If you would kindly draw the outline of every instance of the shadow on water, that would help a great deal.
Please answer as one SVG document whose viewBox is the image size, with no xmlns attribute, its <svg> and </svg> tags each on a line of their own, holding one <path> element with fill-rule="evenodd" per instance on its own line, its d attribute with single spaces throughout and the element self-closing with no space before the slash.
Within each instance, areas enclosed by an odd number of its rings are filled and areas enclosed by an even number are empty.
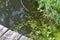
<svg viewBox="0 0 60 40">
<path fill-rule="evenodd" d="M 7 27 L 15 24 L 20 21 L 17 20 L 23 19 L 25 13 L 24 12 L 23 8 L 21 4 L 18 0 L 7 0 L 3 1 L 5 0 L 0 0 L 0 24 L 7 26 Z"/>
<path fill-rule="evenodd" d="M 20 33 L 23 34 L 29 34 L 32 30 L 32 28 L 28 25 L 24 25 L 24 26 L 20 28 Z"/>
<path fill-rule="evenodd" d="M 23 7 L 21 3 L 20 0 L 0 0 L 0 24 L 1 24 L 9 28 L 9 29 L 13 29 L 14 27 L 12 27 L 17 25 L 23 22 L 25 22 L 27 19 L 25 18 L 25 15 L 29 14 L 26 11 L 25 12 Z M 24 33 L 30 33 L 32 30 L 31 30 L 32 28 L 30 26 L 23 26 L 22 28 L 20 28 L 20 33 L 22 33 L 23 34 L 23 31 Z M 26 2 L 26 1 L 25 1 Z M 24 31 L 25 31 L 25 32 Z"/>
</svg>

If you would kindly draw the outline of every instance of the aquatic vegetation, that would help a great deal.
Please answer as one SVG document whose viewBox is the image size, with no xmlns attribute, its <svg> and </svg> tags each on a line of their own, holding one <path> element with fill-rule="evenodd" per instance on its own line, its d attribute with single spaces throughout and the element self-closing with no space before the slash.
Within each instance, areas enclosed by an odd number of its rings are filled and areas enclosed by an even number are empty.
<svg viewBox="0 0 60 40">
<path fill-rule="evenodd" d="M 21 0 L 8 0 L 8 1 L 4 1 L 3 0 L 2 1 L 0 0 L 0 3 L 1 3 L 0 5 L 1 5 L 0 8 L 2 10 L 0 12 L 1 13 L 0 20 L 1 22 L 4 22 L 7 26 L 9 26 L 8 28 L 9 28 L 33 39 L 33 40 L 60 40 L 60 0 L 22 0 L 22 1 Z M 24 9 L 27 8 L 28 9 L 28 13 L 27 10 Z M 35 5 L 35 2 L 37 3 L 37 5 Z M 23 5 L 20 2 L 22 2 L 23 3 Z M 22 7 L 24 5 L 24 7 Z M 6 10 L 8 8 L 8 10 Z M 32 13 L 31 11 L 33 11 Z M 35 11 L 37 11 L 36 13 Z M 33 4 L 34 1 L 34 4 Z M 3 3 L 5 3 L 3 4 Z M 24 7 L 26 7 L 24 8 Z M 17 2 L 17 3 L 16 3 Z M 27 3 L 28 3 L 28 4 Z M 20 7 L 21 7 L 21 8 Z M 9 25 L 10 25 L 10 26 Z"/>
<path fill-rule="evenodd" d="M 33 14 L 33 16 L 31 16 L 31 20 L 27 22 L 31 25 L 31 27 L 33 28 L 33 30 L 35 30 L 35 32 L 33 33 L 33 32 L 31 34 L 32 34 L 31 36 L 33 36 L 34 40 L 60 40 L 59 38 L 60 34 L 59 34 L 59 36 L 58 36 L 58 32 L 60 33 L 59 31 L 60 31 L 60 12 L 59 11 L 60 11 L 60 0 L 36 0 L 38 4 L 38 8 L 37 9 L 40 13 L 35 13 L 35 14 Z M 55 37 L 57 37 L 55 38 Z M 56 39 L 56 38 L 58 38 Z M 36 32 L 36 33 L 35 33 Z M 57 36 L 58 36 L 58 37 Z"/>
<path fill-rule="evenodd" d="M 25 34 L 26 36 L 31 37 L 32 39 L 34 39 L 34 40 L 60 40 L 60 0 L 36 0 L 36 1 L 38 5 L 37 5 L 38 7 L 36 8 L 39 12 L 36 13 L 29 13 L 29 16 L 28 13 L 25 16 L 26 17 L 27 21 L 23 23 L 22 27 L 23 27 L 23 25 L 25 26 L 26 25 L 26 26 L 29 25 L 32 29 L 31 29 L 31 32 L 28 33 L 28 34 Z M 21 25 L 20 23 L 19 25 Z M 27 30 L 28 28 L 26 28 Z M 18 30 L 19 28 L 17 29 Z M 30 29 L 28 30 L 29 31 Z M 27 31 L 25 30 L 25 31 Z M 19 26 L 18 26 L 19 27 Z"/>
</svg>

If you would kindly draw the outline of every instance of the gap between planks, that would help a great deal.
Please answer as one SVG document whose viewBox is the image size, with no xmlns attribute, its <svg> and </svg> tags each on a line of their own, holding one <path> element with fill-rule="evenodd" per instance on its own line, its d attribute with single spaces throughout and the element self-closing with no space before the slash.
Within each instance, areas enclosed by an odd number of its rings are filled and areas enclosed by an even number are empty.
<svg viewBox="0 0 60 40">
<path fill-rule="evenodd" d="M 0 40 L 33 40 L 30 38 L 26 37 L 22 35 L 17 32 L 11 30 L 7 30 L 9 29 L 7 28 L 2 25 L 0 25 Z"/>
</svg>

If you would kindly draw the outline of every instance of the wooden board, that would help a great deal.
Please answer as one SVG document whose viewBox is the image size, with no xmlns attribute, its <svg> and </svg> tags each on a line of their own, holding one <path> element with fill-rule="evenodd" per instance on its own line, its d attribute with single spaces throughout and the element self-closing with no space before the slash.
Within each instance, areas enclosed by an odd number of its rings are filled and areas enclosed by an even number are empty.
<svg viewBox="0 0 60 40">
<path fill-rule="evenodd" d="M 0 25 L 0 37 L 9 29 L 5 27 L 1 25 Z"/>
<path fill-rule="evenodd" d="M 10 30 L 6 32 L 0 39 L 1 40 L 17 40 L 21 35 L 18 33 Z"/>
<path fill-rule="evenodd" d="M 18 40 L 31 40 L 33 39 L 23 36 Z"/>
<path fill-rule="evenodd" d="M 11 30 L 7 30 L 9 29 L 1 25 L 0 26 L 0 40 L 33 40 L 30 38 L 26 37 L 22 35 L 17 32 Z"/>
</svg>

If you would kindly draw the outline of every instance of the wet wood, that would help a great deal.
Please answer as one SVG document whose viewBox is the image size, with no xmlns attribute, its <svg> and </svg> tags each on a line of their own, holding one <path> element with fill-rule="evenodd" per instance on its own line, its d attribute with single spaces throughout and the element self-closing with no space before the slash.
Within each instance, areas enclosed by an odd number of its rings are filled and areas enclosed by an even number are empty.
<svg viewBox="0 0 60 40">
<path fill-rule="evenodd" d="M 33 40 L 30 38 L 26 37 L 22 35 L 17 32 L 11 30 L 7 30 L 9 29 L 1 25 L 0 26 L 0 40 Z"/>
</svg>

